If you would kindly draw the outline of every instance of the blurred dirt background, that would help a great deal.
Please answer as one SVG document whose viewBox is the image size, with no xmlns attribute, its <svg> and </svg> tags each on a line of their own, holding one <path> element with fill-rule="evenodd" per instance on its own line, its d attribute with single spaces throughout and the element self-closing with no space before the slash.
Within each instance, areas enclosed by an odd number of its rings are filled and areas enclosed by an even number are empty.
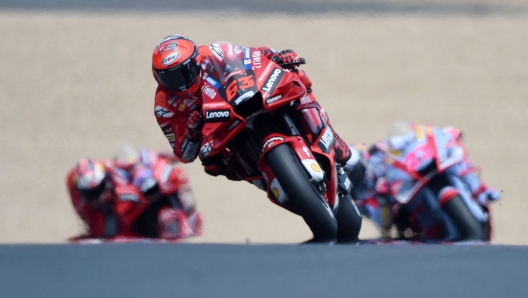
<svg viewBox="0 0 528 298">
<path fill-rule="evenodd" d="M 184 33 L 200 44 L 228 40 L 244 46 L 266 45 L 281 49 L 294 49 L 307 60 L 306 70 L 314 84 L 314 94 L 328 111 L 334 128 L 349 142 L 371 143 L 385 136 L 389 125 L 396 120 L 407 120 L 443 126 L 456 126 L 464 131 L 471 159 L 483 168 L 482 176 L 488 184 L 503 191 L 502 199 L 492 206 L 494 225 L 494 242 L 505 244 L 528 244 L 528 200 L 524 197 L 528 192 L 525 172 L 528 167 L 528 15 L 520 13 L 500 14 L 428 14 L 414 13 L 263 15 L 246 13 L 160 12 L 120 12 L 31 11 L 2 9 L 0 17 L 0 243 L 58 243 L 81 232 L 83 227 L 73 212 L 65 186 L 65 175 L 81 157 L 110 158 L 124 142 L 166 152 L 171 148 L 153 119 L 154 83 L 150 69 L 151 51 L 162 38 L 173 33 Z M 264 243 L 293 243 L 309 239 L 310 233 L 302 219 L 270 203 L 262 192 L 245 182 L 234 182 L 207 176 L 198 162 L 183 166 L 191 178 L 199 209 L 205 217 L 204 234 L 191 242 Z M 378 232 L 365 220 L 361 237 L 376 237 Z M 469 0 L 465 2 L 477 5 L 498 2 Z M 502 3 L 525 6 L 524 1 L 510 0 Z"/>
</svg>

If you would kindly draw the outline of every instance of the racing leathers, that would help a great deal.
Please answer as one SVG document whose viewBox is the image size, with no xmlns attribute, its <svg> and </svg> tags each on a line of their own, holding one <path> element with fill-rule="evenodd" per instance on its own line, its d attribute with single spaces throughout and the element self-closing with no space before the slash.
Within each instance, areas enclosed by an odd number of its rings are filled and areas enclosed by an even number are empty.
<svg viewBox="0 0 528 298">
<path fill-rule="evenodd" d="M 149 202 L 149 206 L 144 208 L 144 210 L 137 220 L 136 225 L 138 232 L 144 236 L 169 239 L 179 239 L 201 234 L 202 220 L 201 214 L 196 211 L 194 199 L 191 187 L 189 181 L 182 168 L 172 165 L 175 160 L 174 156 L 162 154 L 146 149 L 140 149 L 140 159 L 129 168 L 132 183 L 145 197 Z"/>
<path fill-rule="evenodd" d="M 202 136 L 199 125 L 201 117 L 202 102 L 202 85 L 200 85 L 199 91 L 193 96 L 179 96 L 174 92 L 158 84 L 155 97 L 154 114 L 159 125 L 173 149 L 173 153 L 181 162 L 186 163 L 193 162 L 198 155 Z M 214 70 L 214 65 L 211 61 L 216 53 L 213 53 L 214 45 L 203 45 L 198 47 L 201 68 L 203 73 L 213 77 L 217 76 Z M 204 163 L 206 173 L 214 176 L 223 175 L 232 180 L 242 180 L 243 178 L 237 176 L 236 171 L 231 168 L 237 165 L 226 166 L 221 162 Z M 260 47 L 259 49 L 264 56 L 276 62 L 284 62 L 289 63 L 297 61 L 298 57 L 295 52 L 288 50 L 279 53 L 275 50 L 268 47 Z M 347 145 L 334 131 L 335 142 L 334 147 L 336 154 L 336 162 L 343 164 L 350 158 L 350 151 Z M 318 107 L 322 117 L 326 121 L 328 126 L 331 127 L 328 121 L 328 117 L 324 111 L 315 100 L 310 92 L 310 95 L 314 101 L 313 105 Z M 196 84 L 202 84 L 204 80 L 197 80 Z"/>
<path fill-rule="evenodd" d="M 106 161 L 102 163 L 105 169 L 104 186 L 104 192 L 97 199 L 91 198 L 84 194 L 77 186 L 77 180 L 75 176 L 75 168 L 68 173 L 66 181 L 67 186 L 74 209 L 86 225 L 87 232 L 79 238 L 111 238 L 121 235 L 131 235 L 131 231 L 129 227 L 131 226 L 130 218 L 134 218 L 134 205 L 142 199 L 138 189 L 133 186 L 129 181 L 126 173 L 122 169 L 115 167 L 111 161 Z"/>
</svg>

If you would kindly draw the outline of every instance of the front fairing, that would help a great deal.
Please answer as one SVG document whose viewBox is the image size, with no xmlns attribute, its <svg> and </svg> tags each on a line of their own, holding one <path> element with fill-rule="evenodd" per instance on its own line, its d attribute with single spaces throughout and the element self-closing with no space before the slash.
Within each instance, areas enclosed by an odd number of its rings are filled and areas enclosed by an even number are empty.
<svg viewBox="0 0 528 298">
<path fill-rule="evenodd" d="M 210 49 L 212 54 L 205 60 L 204 64 L 211 65 L 203 75 L 202 97 L 203 101 L 203 115 L 205 122 L 202 132 L 204 136 L 200 158 L 204 158 L 215 153 L 220 153 L 229 141 L 246 128 L 247 120 L 260 112 L 271 111 L 283 106 L 305 94 L 306 90 L 301 84 L 297 74 L 284 70 L 261 54 L 260 49 L 248 47 L 245 48 L 228 42 L 218 42 L 211 44 Z"/>
<path fill-rule="evenodd" d="M 406 203 L 411 200 L 422 187 L 434 176 L 442 173 L 447 169 L 463 160 L 464 154 L 455 148 L 450 147 L 449 137 L 440 130 L 430 126 L 417 126 L 414 133 L 409 137 L 405 146 L 402 146 L 401 150 L 387 150 L 387 156 L 385 160 L 387 165 L 387 179 L 389 183 L 391 194 L 401 203 Z M 389 144 L 386 148 L 390 148 Z"/>
</svg>

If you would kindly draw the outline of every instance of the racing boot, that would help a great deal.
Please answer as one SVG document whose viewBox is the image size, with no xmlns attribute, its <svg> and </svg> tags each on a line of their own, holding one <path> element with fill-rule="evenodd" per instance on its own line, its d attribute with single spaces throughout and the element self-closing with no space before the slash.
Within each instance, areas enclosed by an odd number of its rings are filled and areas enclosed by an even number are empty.
<svg viewBox="0 0 528 298">
<path fill-rule="evenodd" d="M 328 115 L 323 107 L 319 106 L 319 113 L 322 119 L 326 124 L 332 131 L 334 135 L 334 141 L 333 145 L 335 153 L 335 158 L 336 162 L 342 166 L 344 166 L 349 159 L 350 159 L 352 154 L 348 146 L 344 140 L 339 137 L 339 136 L 330 124 Z"/>
<path fill-rule="evenodd" d="M 341 139 L 338 134 L 334 131 L 334 143 L 333 145 L 335 153 L 335 157 L 336 163 L 337 163 L 344 166 L 349 159 L 351 158 L 352 154 L 350 149 L 344 140 Z"/>
</svg>

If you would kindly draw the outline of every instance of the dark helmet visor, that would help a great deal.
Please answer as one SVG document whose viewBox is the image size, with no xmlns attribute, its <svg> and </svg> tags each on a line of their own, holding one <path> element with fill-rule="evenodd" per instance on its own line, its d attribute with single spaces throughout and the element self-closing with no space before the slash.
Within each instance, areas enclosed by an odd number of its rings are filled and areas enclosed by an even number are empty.
<svg viewBox="0 0 528 298">
<path fill-rule="evenodd" d="M 99 200 L 106 188 L 106 183 L 104 179 L 100 184 L 93 188 L 87 189 L 79 189 L 81 196 L 90 201 L 94 201 Z"/>
<path fill-rule="evenodd" d="M 167 70 L 154 70 L 156 74 L 158 81 L 165 87 L 173 91 L 179 92 L 183 92 L 189 89 L 196 80 L 200 73 L 201 68 L 195 59 L 198 53 L 196 47 L 195 48 L 193 55 L 189 58 L 175 67 Z"/>
</svg>

